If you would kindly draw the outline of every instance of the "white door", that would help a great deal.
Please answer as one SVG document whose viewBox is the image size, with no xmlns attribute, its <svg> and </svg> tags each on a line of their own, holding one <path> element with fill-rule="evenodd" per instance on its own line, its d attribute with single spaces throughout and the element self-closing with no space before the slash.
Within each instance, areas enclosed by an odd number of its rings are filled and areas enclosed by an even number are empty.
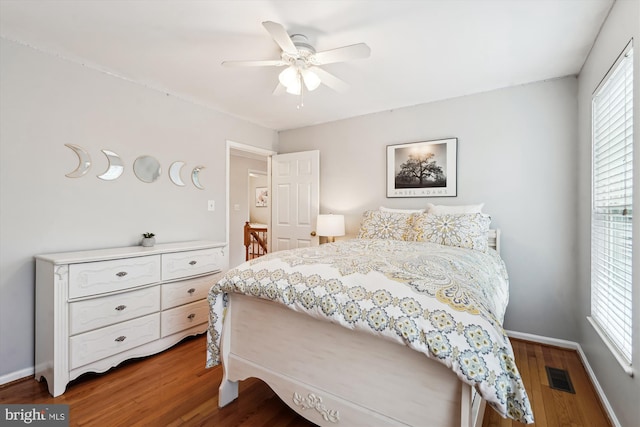
<svg viewBox="0 0 640 427">
<path fill-rule="evenodd" d="M 272 206 L 271 223 L 272 227 L 271 238 L 271 251 L 276 251 L 303 247 L 316 246 L 320 243 L 315 232 L 316 221 L 319 210 L 319 150 L 276 155 L 272 156 L 271 192 Z"/>
</svg>

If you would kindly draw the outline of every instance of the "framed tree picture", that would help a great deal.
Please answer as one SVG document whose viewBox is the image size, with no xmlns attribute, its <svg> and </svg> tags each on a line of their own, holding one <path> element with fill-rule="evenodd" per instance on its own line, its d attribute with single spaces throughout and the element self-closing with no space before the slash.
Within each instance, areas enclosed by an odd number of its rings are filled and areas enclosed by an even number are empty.
<svg viewBox="0 0 640 427">
<path fill-rule="evenodd" d="M 457 137 L 439 140 L 416 142 L 387 146 L 387 197 L 452 197 L 457 196 Z"/>
</svg>

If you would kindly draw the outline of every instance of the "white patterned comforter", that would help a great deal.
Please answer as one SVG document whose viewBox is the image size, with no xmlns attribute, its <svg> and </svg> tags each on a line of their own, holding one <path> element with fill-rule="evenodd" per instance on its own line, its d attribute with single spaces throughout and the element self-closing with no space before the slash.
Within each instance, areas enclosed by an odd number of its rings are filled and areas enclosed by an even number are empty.
<svg viewBox="0 0 640 427">
<path fill-rule="evenodd" d="M 482 397 L 501 415 L 526 423 L 533 423 L 533 415 L 523 383 L 515 363 L 511 345 L 501 325 L 508 300 L 508 279 L 504 263 L 494 250 L 483 252 L 431 243 L 368 239 L 353 239 L 315 247 L 276 252 L 245 263 L 229 271 L 209 292 L 210 320 L 208 334 L 207 367 L 220 363 L 220 335 L 227 292 L 241 293 L 281 303 L 293 310 L 402 343 L 451 368 L 462 381 L 475 387 Z"/>
</svg>

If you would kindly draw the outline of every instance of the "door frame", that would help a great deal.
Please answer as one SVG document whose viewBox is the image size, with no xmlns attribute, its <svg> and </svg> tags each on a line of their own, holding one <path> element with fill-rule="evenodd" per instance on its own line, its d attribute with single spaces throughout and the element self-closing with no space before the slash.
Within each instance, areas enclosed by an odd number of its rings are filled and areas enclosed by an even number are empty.
<svg viewBox="0 0 640 427">
<path fill-rule="evenodd" d="M 230 174 L 231 154 L 232 150 L 240 151 L 261 156 L 266 157 L 267 161 L 267 185 L 269 190 L 269 194 L 271 194 L 271 156 L 277 154 L 277 152 L 229 140 L 226 140 L 226 223 L 226 229 L 225 233 L 227 245 L 231 246 L 230 237 L 230 219 L 232 207 L 230 205 Z M 268 250 L 271 250 L 270 246 L 271 240 L 270 236 L 271 230 L 271 215 L 269 216 L 268 233 Z"/>
</svg>

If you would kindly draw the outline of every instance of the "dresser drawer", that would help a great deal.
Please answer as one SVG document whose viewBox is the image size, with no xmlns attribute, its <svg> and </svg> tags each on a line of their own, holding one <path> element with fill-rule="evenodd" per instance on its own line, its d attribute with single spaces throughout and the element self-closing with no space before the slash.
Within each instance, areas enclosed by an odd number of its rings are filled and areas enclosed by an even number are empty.
<svg viewBox="0 0 640 427">
<path fill-rule="evenodd" d="M 164 281 L 186 277 L 218 271 L 222 269 L 222 263 L 223 257 L 221 248 L 207 249 L 165 254 L 162 255 L 162 279 Z"/>
<path fill-rule="evenodd" d="M 223 273 L 214 274 L 187 280 L 163 284 L 161 291 L 161 307 L 163 310 L 207 298 L 209 289 L 218 281 Z"/>
<path fill-rule="evenodd" d="M 160 285 L 147 288 L 88 300 L 73 302 L 69 304 L 69 312 L 70 334 L 73 335 L 153 313 L 160 311 Z"/>
<path fill-rule="evenodd" d="M 160 281 L 160 255 L 138 257 L 87 263 L 71 264 L 69 268 L 69 298 L 71 299 L 127 289 Z"/>
<path fill-rule="evenodd" d="M 69 341 L 70 351 L 70 369 L 74 369 L 87 364 L 150 342 L 159 338 L 160 332 L 160 313 L 149 315 L 71 337 Z"/>
<path fill-rule="evenodd" d="M 197 325 L 208 322 L 208 304 L 207 299 L 192 303 L 161 312 L 161 325 L 162 337 L 165 337 Z"/>
</svg>

